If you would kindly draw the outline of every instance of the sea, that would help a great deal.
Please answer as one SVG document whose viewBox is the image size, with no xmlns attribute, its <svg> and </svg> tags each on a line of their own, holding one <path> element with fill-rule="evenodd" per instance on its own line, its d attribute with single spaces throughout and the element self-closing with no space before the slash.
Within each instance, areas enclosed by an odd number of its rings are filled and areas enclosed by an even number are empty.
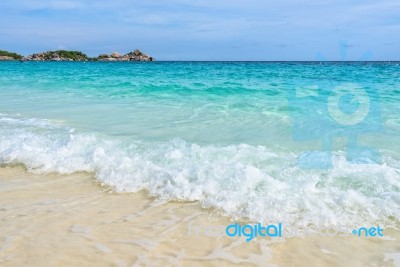
<svg viewBox="0 0 400 267">
<path fill-rule="evenodd" d="M 0 162 L 1 166 L 24 165 L 29 172 L 67 174 L 82 172 L 90 173 L 101 183 L 122 194 L 145 190 L 151 196 L 167 201 L 199 202 L 203 207 L 217 210 L 233 219 L 260 222 L 323 223 L 350 223 L 356 225 L 397 225 L 400 219 L 400 66 L 398 62 L 0 62 Z"/>
</svg>

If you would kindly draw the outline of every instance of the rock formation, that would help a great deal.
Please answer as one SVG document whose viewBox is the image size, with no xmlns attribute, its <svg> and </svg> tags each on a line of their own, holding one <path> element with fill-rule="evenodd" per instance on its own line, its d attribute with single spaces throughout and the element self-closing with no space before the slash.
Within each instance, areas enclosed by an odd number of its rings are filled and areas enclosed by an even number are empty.
<svg viewBox="0 0 400 267">
<path fill-rule="evenodd" d="M 8 56 L 0 56 L 0 61 L 15 60 L 17 60 L 15 58 Z"/>
<path fill-rule="evenodd" d="M 114 52 L 109 55 L 103 54 L 99 55 L 97 58 L 98 61 L 155 61 L 155 59 L 154 58 L 147 55 L 140 51 L 140 50 L 137 49 L 132 52 L 122 55 L 118 52 Z"/>
</svg>

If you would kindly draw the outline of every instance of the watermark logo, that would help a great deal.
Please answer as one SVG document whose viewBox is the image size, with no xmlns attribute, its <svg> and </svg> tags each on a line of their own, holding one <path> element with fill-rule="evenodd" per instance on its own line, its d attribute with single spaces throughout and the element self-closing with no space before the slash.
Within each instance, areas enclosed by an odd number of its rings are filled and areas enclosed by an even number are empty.
<svg viewBox="0 0 400 267">
<path fill-rule="evenodd" d="M 357 230 L 356 229 L 352 231 L 352 234 L 355 235 L 360 236 L 364 236 L 369 237 L 367 236 L 374 237 L 376 236 L 383 237 L 383 229 L 378 226 L 377 227 L 365 228 L 367 227 L 362 227 Z"/>
<path fill-rule="evenodd" d="M 274 238 L 286 238 L 313 235 L 317 235 L 323 237 L 332 237 L 339 236 L 341 237 L 354 235 L 360 237 L 384 237 L 383 233 L 384 229 L 381 226 L 353 228 L 349 225 L 343 224 L 328 225 L 324 224 L 310 225 L 312 224 L 296 225 L 286 225 L 282 223 L 279 223 L 264 225 L 260 223 L 254 224 L 247 224 L 241 225 L 237 223 L 226 225 L 196 225 L 191 222 L 188 226 L 188 236 L 194 236 L 221 237 L 235 237 L 244 238 L 247 243 L 258 237 L 261 238 L 267 237 Z"/>
<path fill-rule="evenodd" d="M 291 108 L 292 128 L 292 136 L 295 141 L 313 141 L 318 140 L 322 143 L 320 150 L 314 151 L 306 151 L 301 154 L 299 158 L 299 167 L 307 169 L 325 169 L 332 168 L 333 150 L 333 141 L 335 137 L 347 137 L 346 151 L 347 153 L 346 157 L 349 162 L 355 164 L 360 163 L 365 164 L 380 163 L 381 160 L 379 151 L 377 149 L 365 146 L 361 146 L 358 141 L 359 137 L 363 134 L 381 132 L 381 124 L 379 104 L 379 97 L 376 88 L 372 88 L 370 84 L 364 83 L 359 78 L 357 82 L 338 82 L 331 79 L 320 79 L 317 77 L 296 82 L 295 86 L 289 90 L 289 104 Z M 346 71 L 354 71 L 355 67 L 350 65 L 342 64 L 337 66 L 332 64 L 324 65 L 318 68 L 327 68 L 323 71 L 329 71 L 329 67 L 332 71 L 339 70 L 342 73 L 337 76 L 346 75 Z"/>
<path fill-rule="evenodd" d="M 276 225 L 272 224 L 267 226 L 262 226 L 262 223 L 252 225 L 248 224 L 242 226 L 238 224 L 232 224 L 227 226 L 225 231 L 228 237 L 240 236 L 245 236 L 246 238 L 246 242 L 250 242 L 253 238 L 258 236 L 263 237 L 267 236 L 272 237 L 282 237 L 282 223 L 280 223 Z"/>
</svg>

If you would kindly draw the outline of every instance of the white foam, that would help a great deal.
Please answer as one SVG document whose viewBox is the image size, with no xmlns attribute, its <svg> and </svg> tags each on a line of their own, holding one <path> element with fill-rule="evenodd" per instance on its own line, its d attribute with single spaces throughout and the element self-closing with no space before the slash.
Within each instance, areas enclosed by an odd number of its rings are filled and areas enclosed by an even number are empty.
<svg viewBox="0 0 400 267">
<path fill-rule="evenodd" d="M 353 165 L 346 162 L 343 151 L 335 154 L 333 170 L 316 171 L 298 169 L 296 153 L 272 151 L 263 146 L 252 146 L 244 144 L 225 146 L 208 145 L 204 146 L 179 140 L 174 140 L 163 143 L 146 143 L 133 140 L 129 142 L 107 138 L 91 133 L 75 133 L 69 128 L 57 126 L 45 120 L 10 118 L 2 117 L 0 121 L 0 164 L 24 163 L 31 172 L 43 173 L 56 172 L 63 174 L 83 171 L 95 173 L 98 180 L 105 184 L 112 186 L 119 192 L 134 192 L 145 189 L 162 199 L 197 200 L 205 207 L 218 207 L 234 218 L 249 218 L 255 221 L 264 221 L 348 223 L 361 225 L 391 222 L 390 217 L 399 218 L 400 180 L 399 162 L 384 155 L 384 165 Z"/>
</svg>

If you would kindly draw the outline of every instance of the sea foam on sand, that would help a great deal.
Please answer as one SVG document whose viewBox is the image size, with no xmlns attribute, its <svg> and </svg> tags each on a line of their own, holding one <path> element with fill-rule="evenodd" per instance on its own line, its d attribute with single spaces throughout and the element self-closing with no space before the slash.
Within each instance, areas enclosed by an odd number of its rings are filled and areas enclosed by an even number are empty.
<svg viewBox="0 0 400 267">
<path fill-rule="evenodd" d="M 351 236 L 343 237 L 323 237 L 316 235 L 279 239 L 257 238 L 247 243 L 244 238 L 236 238 L 189 234 L 188 229 L 189 225 L 227 225 L 233 222 L 228 218 L 223 216 L 216 210 L 206 210 L 201 208 L 198 202 L 171 202 L 161 201 L 150 197 L 143 191 L 136 193 L 116 193 L 113 189 L 101 186 L 89 173 L 76 173 L 68 175 L 50 174 L 30 174 L 21 166 L 0 168 L 0 260 L 0 266 L 308 266 L 399 266 L 400 234 L 399 230 L 385 229 L 385 238 L 372 238 Z"/>
</svg>

